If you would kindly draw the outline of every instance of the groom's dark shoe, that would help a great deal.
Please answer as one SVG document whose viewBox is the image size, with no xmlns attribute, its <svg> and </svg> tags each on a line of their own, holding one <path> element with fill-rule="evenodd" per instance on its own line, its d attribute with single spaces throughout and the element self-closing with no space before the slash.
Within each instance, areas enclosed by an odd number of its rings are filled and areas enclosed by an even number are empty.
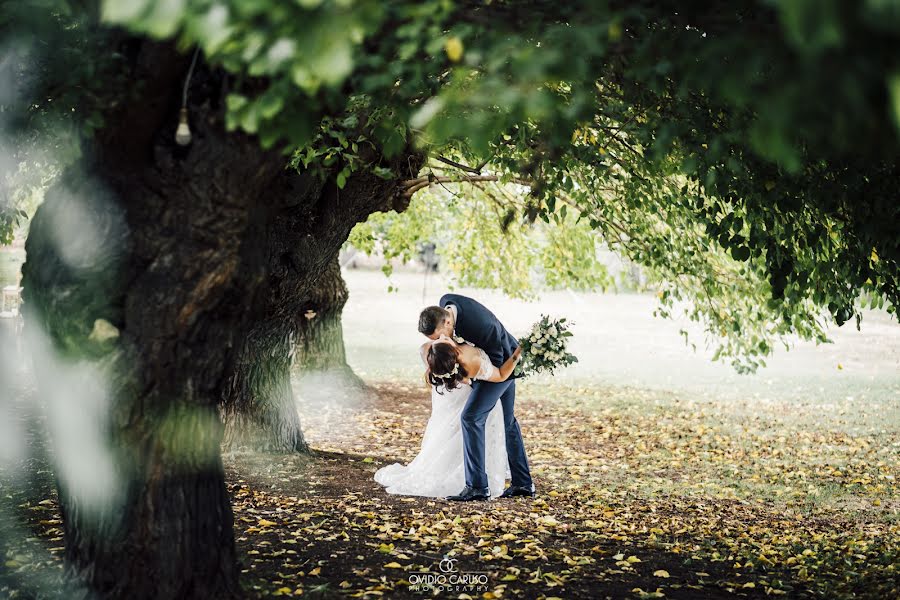
<svg viewBox="0 0 900 600">
<path fill-rule="evenodd" d="M 490 492 L 489 488 L 474 488 L 467 485 L 458 495 L 450 496 L 445 499 L 452 501 L 471 501 L 488 500 L 490 496 Z"/>
<path fill-rule="evenodd" d="M 503 498 L 509 498 L 519 496 L 535 497 L 536 493 L 533 483 L 530 487 L 519 486 L 511 485 L 503 491 L 500 497 Z"/>
</svg>

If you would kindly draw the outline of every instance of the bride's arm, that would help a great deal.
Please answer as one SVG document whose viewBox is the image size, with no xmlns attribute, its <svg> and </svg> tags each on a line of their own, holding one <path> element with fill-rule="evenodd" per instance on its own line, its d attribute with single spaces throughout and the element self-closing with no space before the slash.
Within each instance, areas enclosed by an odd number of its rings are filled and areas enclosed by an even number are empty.
<svg viewBox="0 0 900 600">
<path fill-rule="evenodd" d="M 499 369 L 492 366 L 492 370 L 490 376 L 481 380 L 491 382 L 503 382 L 511 375 L 521 355 L 521 349 L 519 346 L 513 353 L 508 360 L 504 362 Z"/>
</svg>

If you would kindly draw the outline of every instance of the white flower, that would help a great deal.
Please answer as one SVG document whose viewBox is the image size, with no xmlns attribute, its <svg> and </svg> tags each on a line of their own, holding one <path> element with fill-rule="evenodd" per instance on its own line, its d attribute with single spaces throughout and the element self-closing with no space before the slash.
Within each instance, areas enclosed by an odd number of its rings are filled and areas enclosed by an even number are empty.
<svg viewBox="0 0 900 600">
<path fill-rule="evenodd" d="M 542 315 L 541 320 L 534 324 L 525 338 L 528 348 L 524 358 L 522 370 L 522 374 L 545 373 L 552 374 L 555 369 L 570 363 L 574 360 L 573 356 L 567 352 L 567 338 L 563 337 L 568 331 L 566 324 L 553 319 L 546 315 Z"/>
</svg>

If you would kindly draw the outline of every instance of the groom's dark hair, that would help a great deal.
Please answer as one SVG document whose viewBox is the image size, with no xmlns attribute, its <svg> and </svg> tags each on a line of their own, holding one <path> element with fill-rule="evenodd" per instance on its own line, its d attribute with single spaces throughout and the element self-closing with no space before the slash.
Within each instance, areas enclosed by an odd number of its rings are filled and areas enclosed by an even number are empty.
<svg viewBox="0 0 900 600">
<path fill-rule="evenodd" d="M 444 308 L 437 306 L 429 306 L 423 310 L 420 314 L 418 326 L 418 331 L 427 336 L 431 335 L 447 316 L 447 312 Z"/>
</svg>

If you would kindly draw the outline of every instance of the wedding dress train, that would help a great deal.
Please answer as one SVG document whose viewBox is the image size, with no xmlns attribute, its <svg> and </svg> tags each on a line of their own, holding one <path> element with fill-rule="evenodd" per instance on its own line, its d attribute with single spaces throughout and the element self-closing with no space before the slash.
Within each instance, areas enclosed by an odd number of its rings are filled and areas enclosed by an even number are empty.
<svg viewBox="0 0 900 600">
<path fill-rule="evenodd" d="M 420 452 L 408 465 L 396 463 L 380 468 L 375 475 L 375 480 L 386 488 L 386 493 L 400 495 L 442 497 L 458 493 L 466 485 L 463 452 L 463 446 L 460 415 L 472 390 L 470 385 L 462 384 L 457 389 L 439 392 L 437 388 L 432 389 L 432 412 L 424 432 Z M 485 465 L 492 499 L 502 494 L 508 473 L 502 406 L 498 401 L 485 423 Z M 482 351 L 482 368 L 476 376 L 490 373 L 490 361 Z"/>
</svg>

